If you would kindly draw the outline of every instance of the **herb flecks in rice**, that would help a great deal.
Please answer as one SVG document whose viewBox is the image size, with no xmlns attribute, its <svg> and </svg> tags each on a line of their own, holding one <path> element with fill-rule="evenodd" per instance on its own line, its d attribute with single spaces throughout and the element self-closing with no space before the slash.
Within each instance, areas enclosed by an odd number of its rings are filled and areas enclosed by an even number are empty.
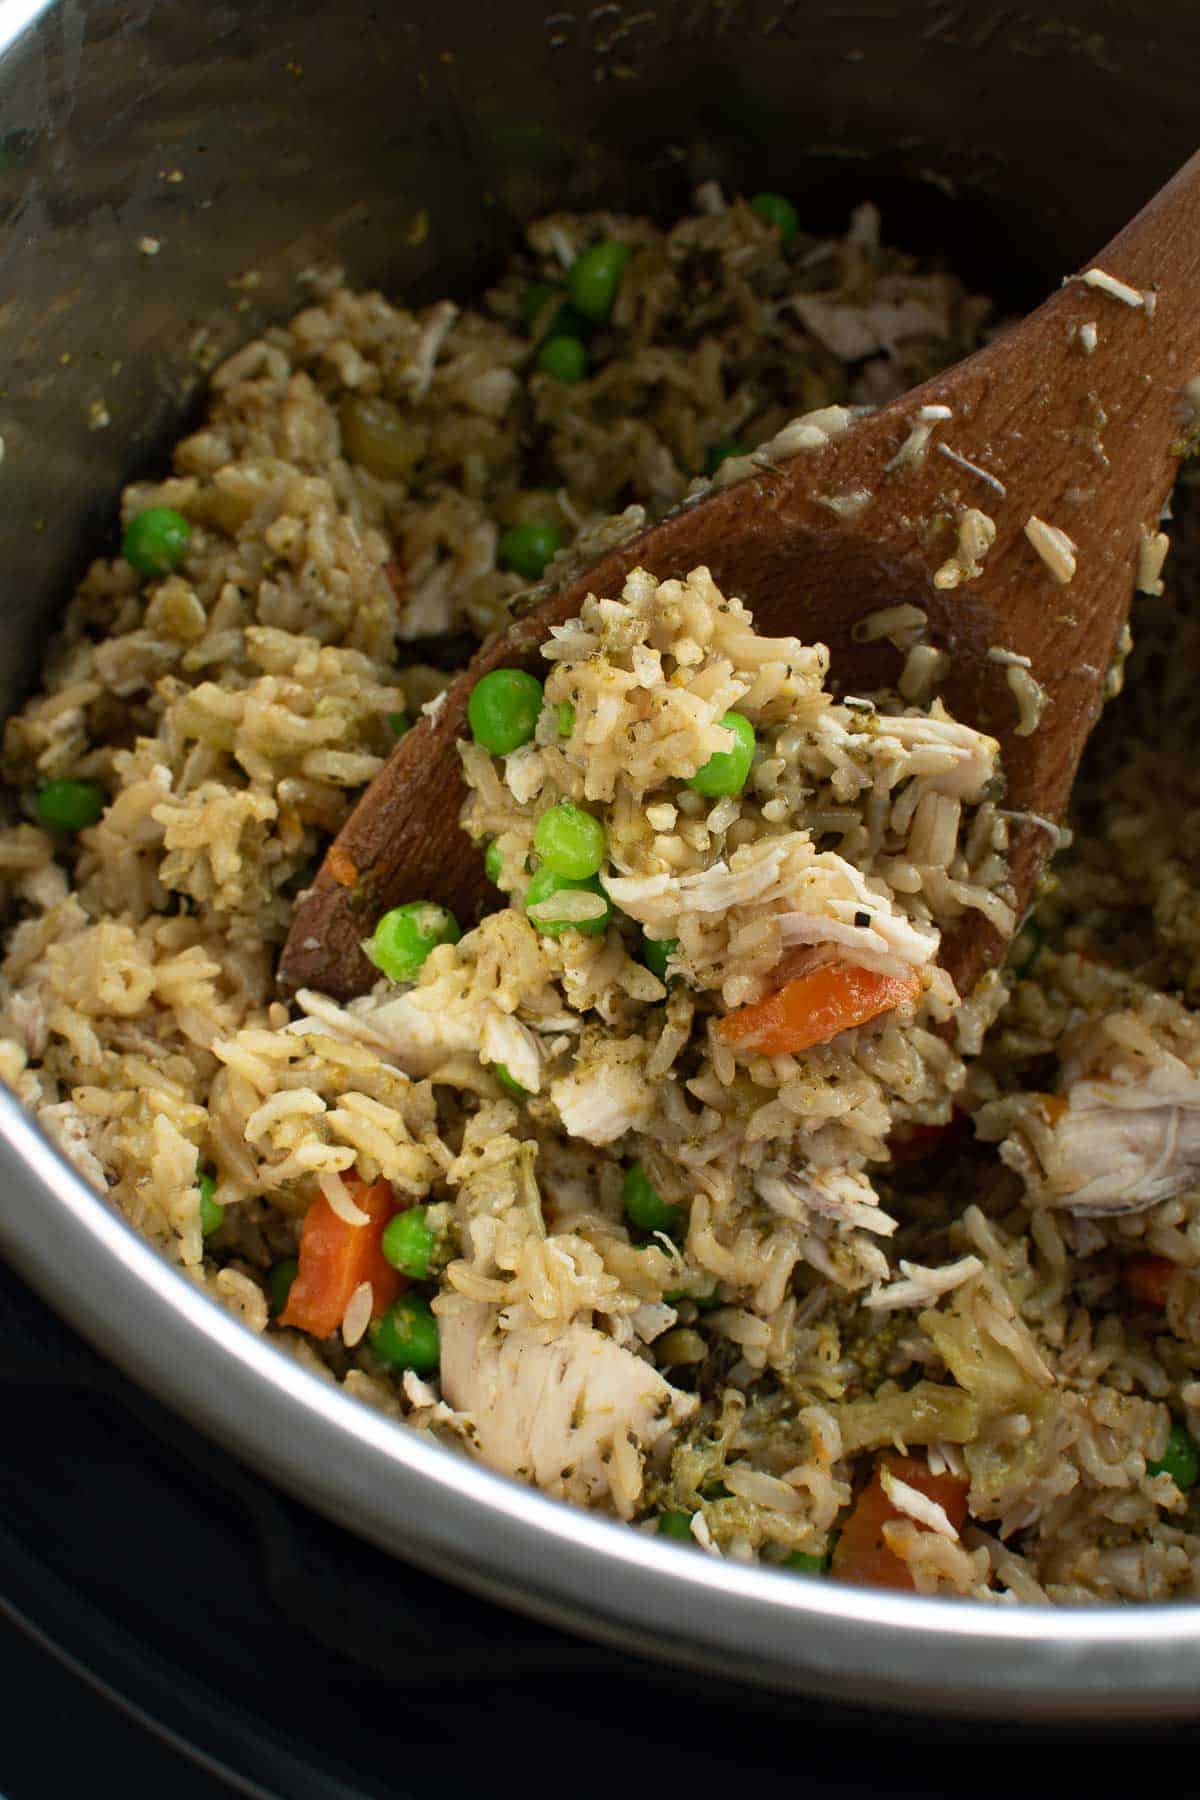
<svg viewBox="0 0 1200 1800">
<path fill-rule="evenodd" d="M 596 598 L 552 643 L 536 738 L 503 763 L 468 748 L 469 829 L 489 839 L 500 907 L 458 942 L 433 948 L 415 980 L 343 1006 L 306 991 L 288 1013 L 272 996 L 273 963 L 297 891 L 395 739 L 392 719 L 438 705 L 446 671 L 412 658 L 438 633 L 487 634 L 540 591 L 500 562 L 504 534 L 535 525 L 561 545 L 544 586 L 703 490 L 710 455 L 725 482 L 821 444 L 976 345 L 987 304 L 880 244 L 878 213 L 861 207 L 841 240 L 794 236 L 708 185 L 697 214 L 665 232 L 640 219 L 559 215 L 539 223 L 484 305 L 409 310 L 319 277 L 307 308 L 217 370 L 208 414 L 163 479 L 128 489 L 121 524 L 152 507 L 181 513 L 191 537 L 175 572 L 146 581 L 118 557 L 88 571 L 35 696 L 5 727 L 11 810 L 0 843 L 10 929 L 0 991 L 0 1072 L 93 1185 L 238 1316 L 381 1410 L 568 1498 L 640 1521 L 674 1510 L 705 1549 L 764 1560 L 823 1555 L 880 1454 L 902 1447 L 969 1495 L 966 1527 L 892 1467 L 886 1541 L 920 1591 L 1074 1601 L 1193 1594 L 1200 1551 L 1184 1494 L 1160 1465 L 1173 1423 L 1200 1433 L 1200 1243 L 1193 1158 L 1200 969 L 1192 628 L 1181 615 L 1182 654 L 1154 652 L 1163 538 L 1148 528 L 1138 571 L 1159 686 L 1147 712 L 1135 682 L 1105 723 L 1071 847 L 1047 877 L 1006 973 L 957 998 L 936 971 L 936 933 L 970 906 L 1007 931 L 1007 816 L 996 804 L 992 753 L 935 700 L 947 663 L 918 608 L 882 608 L 862 625 L 905 659 L 897 693 L 833 697 L 819 646 L 762 643 L 748 613 L 701 575 Z M 414 1206 L 442 1348 L 438 1375 L 391 1367 L 374 1347 L 369 1280 L 350 1285 L 328 1338 L 280 1326 L 273 1296 L 318 1195 L 338 1229 L 358 1229 L 358 1175 Z M 783 957 L 821 956 L 831 933 L 844 953 L 923 971 L 916 1002 L 796 1055 L 743 1054 L 720 1036 L 722 1017 L 770 991 Z M 523 907 L 535 820 L 559 796 L 604 816 L 613 918 L 601 934 L 547 933 Z M 605 240 L 628 250 L 610 317 L 591 336 L 587 378 L 571 384 L 533 371 L 558 301 L 524 318 L 531 282 L 561 286 L 580 251 Z M 740 793 L 698 794 L 685 774 L 729 747 L 726 712 L 747 718 L 758 744 Z M 99 786 L 108 804 L 74 839 L 35 824 L 37 793 L 58 779 Z M 905 455 L 941 454 L 986 488 L 989 474 L 956 458 L 939 410 L 914 419 Z M 1089 272 L 1090 284 L 1150 316 L 1153 304 Z M 849 516 L 866 498 L 853 490 L 826 503 Z"/>
</svg>

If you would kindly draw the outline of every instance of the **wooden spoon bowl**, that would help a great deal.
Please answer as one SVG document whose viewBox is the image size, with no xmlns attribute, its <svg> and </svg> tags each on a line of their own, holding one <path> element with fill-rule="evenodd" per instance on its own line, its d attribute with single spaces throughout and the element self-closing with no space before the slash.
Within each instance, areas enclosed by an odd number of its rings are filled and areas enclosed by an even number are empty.
<svg viewBox="0 0 1200 1800">
<path fill-rule="evenodd" d="M 1192 429 L 1188 383 L 1200 367 L 1200 159 L 1197 155 L 1098 257 L 1096 268 L 1061 286 L 1035 313 L 951 370 L 853 424 L 829 442 L 714 491 L 607 556 L 485 645 L 434 712 L 407 733 L 357 805 L 298 906 L 278 974 L 284 992 L 308 985 L 342 998 L 367 990 L 377 974 L 360 949 L 382 911 L 411 899 L 436 898 L 469 926 L 495 901 L 478 851 L 457 824 L 465 793 L 456 745 L 466 731 L 466 699 L 482 674 L 505 665 L 545 672 L 538 649 L 552 627 L 575 615 L 589 592 L 616 594 L 634 566 L 665 580 L 706 564 L 720 588 L 751 606 L 758 631 L 828 644 L 834 688 L 852 694 L 894 684 L 900 664 L 890 645 L 856 643 L 853 627 L 877 608 L 908 602 L 926 611 L 929 639 L 952 659 L 940 693 L 954 716 L 999 738 L 1011 826 L 1011 878 L 1019 916 L 1054 840 L 1086 739 L 1097 716 L 1140 572 L 1149 581 L 1160 517 Z M 944 937 L 941 958 L 963 994 L 1004 954 L 1005 941 L 980 915 L 971 911 Z M 942 586 L 967 513 L 985 514 L 996 534 L 975 575 Z M 1025 733 L 1006 664 L 992 650 L 1023 657 L 1046 702 L 1035 730 Z M 1030 518 L 1046 521 L 1073 544 L 1074 574 L 1062 582 L 1028 537 Z M 924 449 L 912 449 L 913 427 L 930 426 Z"/>
</svg>

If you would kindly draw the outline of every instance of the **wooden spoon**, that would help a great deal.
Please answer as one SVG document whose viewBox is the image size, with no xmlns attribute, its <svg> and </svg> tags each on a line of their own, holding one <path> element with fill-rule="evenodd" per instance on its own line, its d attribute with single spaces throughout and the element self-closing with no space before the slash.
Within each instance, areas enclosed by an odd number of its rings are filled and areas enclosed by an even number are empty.
<svg viewBox="0 0 1200 1800">
<path fill-rule="evenodd" d="M 1128 609 L 1192 426 L 1191 380 L 1200 370 L 1200 152 L 1078 277 L 1063 285 L 1031 316 L 949 371 L 866 417 L 825 445 L 713 492 L 602 559 L 486 645 L 449 689 L 439 710 L 409 731 L 359 802 L 297 907 L 278 973 L 284 992 L 308 985 L 343 998 L 364 991 L 377 976 L 359 947 L 383 911 L 407 900 L 430 897 L 450 906 L 465 927 L 496 902 L 479 853 L 457 824 L 465 792 L 455 743 L 465 732 L 466 699 L 479 676 L 502 665 L 545 671 L 537 650 L 551 627 L 577 614 L 587 593 L 617 594 L 628 571 L 640 564 L 662 580 L 707 564 L 720 588 L 747 601 L 760 632 L 827 643 L 835 685 L 850 694 L 890 685 L 899 673 L 894 649 L 852 639 L 855 623 L 879 607 L 908 601 L 926 610 L 930 638 L 953 658 L 941 692 L 952 714 L 1000 739 L 1011 821 L 1011 870 L 1019 917 L 1053 841 L 1088 733 L 1098 714 Z M 1003 938 L 973 910 L 944 936 L 941 957 L 964 995 L 1005 950 Z M 996 535 L 978 573 L 949 588 L 935 578 L 955 551 L 960 523 L 970 508 L 993 520 Z M 1047 700 L 1037 729 L 1021 736 L 1009 664 L 988 656 L 994 648 L 1024 658 Z M 1026 535 L 1034 517 L 1073 541 L 1074 575 L 1064 584 Z M 928 407 L 942 407 L 923 451 L 902 450 Z M 838 512 L 829 502 L 851 494 L 860 502 Z"/>
</svg>

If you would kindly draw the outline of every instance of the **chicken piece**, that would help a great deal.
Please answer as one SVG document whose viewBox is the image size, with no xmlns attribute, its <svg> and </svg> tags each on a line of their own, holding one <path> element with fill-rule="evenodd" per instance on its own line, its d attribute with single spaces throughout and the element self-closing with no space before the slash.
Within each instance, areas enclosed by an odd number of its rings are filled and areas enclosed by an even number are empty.
<svg viewBox="0 0 1200 1800">
<path fill-rule="evenodd" d="M 786 303 L 794 310 L 807 330 L 839 358 L 856 361 L 883 350 L 892 355 L 898 343 L 918 337 L 948 335 L 950 329 L 945 300 L 932 294 L 927 298 L 917 296 L 875 301 L 865 306 L 855 306 L 840 300 L 831 301 L 816 295 L 796 295 Z"/>
<path fill-rule="evenodd" d="M 936 699 L 927 714 L 916 712 L 879 719 L 878 735 L 898 740 L 908 754 L 906 773 L 924 778 L 932 789 L 973 804 L 982 798 L 984 788 L 996 772 L 1000 748 L 997 740 L 951 718 L 940 701 Z"/>
<path fill-rule="evenodd" d="M 431 384 L 439 352 L 459 313 L 459 307 L 449 301 L 442 301 L 431 307 L 420 323 L 415 342 L 411 347 L 408 360 L 400 368 L 396 380 L 408 389 L 414 401 L 424 398 Z"/>
<path fill-rule="evenodd" d="M 889 1236 L 896 1231 L 896 1221 L 880 1208 L 878 1196 L 864 1172 L 847 1169 L 786 1169 L 780 1172 L 770 1168 L 757 1175 L 755 1185 L 758 1196 L 778 1214 L 804 1224 L 813 1213 L 838 1223 Z"/>
<path fill-rule="evenodd" d="M 897 911 L 888 892 L 835 852 L 816 852 L 807 832 L 793 832 L 743 847 L 708 868 L 680 876 L 663 873 L 637 877 L 604 877 L 603 884 L 613 903 L 657 937 L 675 936 L 689 920 L 705 921 L 735 913 L 742 921 L 778 914 L 782 946 L 836 944 L 851 953 L 856 964 L 886 973 L 906 966 L 925 967 L 936 955 L 940 939 L 936 928 L 915 923 Z"/>
<path fill-rule="evenodd" d="M 871 968 L 881 973 L 894 973 L 904 966 L 923 968 L 935 959 L 941 936 L 936 928 L 917 924 L 898 913 L 872 889 L 868 888 L 860 873 L 855 871 L 857 893 L 849 900 L 826 900 L 827 911 L 788 910 L 780 915 L 780 931 L 783 947 L 837 945 L 848 950 L 858 966 Z"/>
<path fill-rule="evenodd" d="M 483 1031 L 482 1008 L 465 1008 L 460 1012 L 437 1010 L 418 1004 L 413 992 L 406 992 L 380 1000 L 368 995 L 344 1007 L 322 994 L 304 988 L 296 994 L 296 1002 L 308 1018 L 318 1021 L 331 1035 L 365 1044 L 414 1077 L 429 1075 L 454 1056 L 466 1051 L 478 1053 Z"/>
<path fill-rule="evenodd" d="M 107 1192 L 109 1184 L 107 1175 L 93 1148 L 98 1122 L 83 1115 L 73 1101 L 63 1101 L 38 1107 L 36 1113 L 38 1123 L 65 1157 L 94 1189 L 101 1193 Z"/>
<path fill-rule="evenodd" d="M 1047 1106 L 1056 1096 L 1034 1103 L 1044 1122 L 1041 1131 L 1030 1121 L 1001 1144 L 1001 1155 L 1023 1178 L 1032 1199 L 1083 1217 L 1140 1212 L 1192 1186 L 1200 1176 L 1200 1076 L 1188 1070 L 1159 1067 L 1135 1084 L 1114 1080 L 1082 1080 L 1073 1085 L 1062 1107 Z"/>
<path fill-rule="evenodd" d="M 513 1079 L 530 1094 L 540 1091 L 542 1059 L 539 1041 L 536 1035 L 518 1019 L 489 1006 L 484 1011 L 478 1046 L 483 1060 L 490 1065 L 502 1065 Z"/>
<path fill-rule="evenodd" d="M 797 870 L 810 863 L 815 857 L 807 833 L 795 832 L 738 849 L 728 861 L 718 860 L 709 867 L 678 877 L 665 872 L 644 876 L 603 876 L 602 886 L 615 904 L 644 926 L 662 935 L 676 927 L 680 918 L 687 913 L 722 915 L 737 907 L 774 905 L 784 900 Z"/>
<path fill-rule="evenodd" d="M 1023 1179 L 1030 1201 L 1086 1217 L 1140 1212 L 1183 1191 L 1200 1181 L 1200 1024 L 1176 1002 L 1155 995 L 1136 1008 L 1085 1021 L 1061 1045 L 1062 1092 L 991 1103 L 976 1118 L 980 1136 L 1001 1139 L 1000 1156 Z"/>
<path fill-rule="evenodd" d="M 447 1295 L 433 1304 L 440 1323 L 442 1392 L 449 1403 L 471 1420 L 469 1439 L 480 1458 L 491 1466 L 577 1504 L 593 1505 L 608 1498 L 622 1518 L 631 1517 L 641 1496 L 644 1458 L 697 1410 L 698 1398 L 675 1391 L 651 1365 L 590 1326 L 572 1323 L 550 1343 L 536 1330 L 499 1331 L 497 1311 L 485 1304 Z"/>
<path fill-rule="evenodd" d="M 574 1071 L 550 1084 L 550 1097 L 569 1136 L 596 1145 L 609 1145 L 630 1130 L 644 1128 L 654 1111 L 655 1087 L 646 1077 L 644 1063 L 646 1046 L 641 1038 L 598 1040 L 582 1047 Z"/>
</svg>

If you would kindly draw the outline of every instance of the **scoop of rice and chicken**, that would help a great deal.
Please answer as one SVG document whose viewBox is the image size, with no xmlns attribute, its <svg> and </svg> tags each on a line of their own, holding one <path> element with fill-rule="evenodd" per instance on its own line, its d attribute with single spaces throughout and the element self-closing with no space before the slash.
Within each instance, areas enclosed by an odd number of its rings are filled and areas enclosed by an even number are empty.
<svg viewBox="0 0 1200 1800">
<path fill-rule="evenodd" d="M 417 960 L 349 1006 L 309 991 L 285 1007 L 271 985 L 295 896 L 404 721 L 448 679 L 424 654 L 431 636 L 494 630 L 544 558 L 585 555 L 689 496 L 703 470 L 733 472 L 800 414 L 845 421 L 973 346 L 989 310 L 951 277 L 884 248 L 869 207 L 834 241 L 709 189 L 671 231 L 612 217 L 545 219 L 483 307 L 410 313 L 321 275 L 307 309 L 217 370 L 209 418 L 177 448 L 171 477 L 126 491 L 124 526 L 165 512 L 185 521 L 174 564 L 145 570 L 121 555 L 89 570 L 35 695 L 5 732 L 12 821 L 0 838 L 9 902 L 0 1070 L 83 1174 L 197 1282 L 288 1351 L 356 1395 L 521 1479 L 719 1554 L 930 1592 L 1067 1601 L 1193 1595 L 1200 1547 L 1189 1513 L 1200 1412 L 1196 1197 L 1200 1142 L 1193 811 L 1178 707 L 1137 718 L 1134 682 L 1094 751 L 1107 800 L 1084 785 L 1078 841 L 1056 867 L 1003 975 L 960 997 L 937 962 L 940 933 L 969 907 L 1010 929 L 1003 780 L 994 742 L 948 716 L 936 695 L 943 660 L 916 608 L 882 608 L 864 626 L 897 646 L 897 690 L 843 695 L 822 646 L 759 636 L 748 608 L 700 571 L 663 585 L 639 571 L 553 635 L 527 734 L 503 754 L 465 742 L 466 829 L 487 857 L 497 905 L 473 931 L 432 930 Z M 571 272 L 589 246 L 605 247 L 614 293 L 599 317 L 568 313 Z M 593 867 L 573 877 L 549 869 L 545 819 L 586 814 Z M 730 713 L 753 748 L 739 783 L 704 780 L 731 750 Z M 45 797 L 94 791 L 73 832 Z M 1188 629 L 1148 602 L 1150 644 Z"/>
</svg>

